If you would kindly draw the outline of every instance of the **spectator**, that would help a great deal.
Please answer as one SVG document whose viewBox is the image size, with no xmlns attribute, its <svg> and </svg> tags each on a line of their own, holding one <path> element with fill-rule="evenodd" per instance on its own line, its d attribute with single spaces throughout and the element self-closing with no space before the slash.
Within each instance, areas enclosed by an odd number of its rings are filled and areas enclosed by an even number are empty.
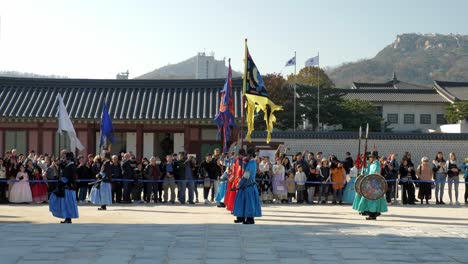
<svg viewBox="0 0 468 264">
<path fill-rule="evenodd" d="M 328 164 L 329 163 L 327 159 L 323 158 L 317 167 L 318 180 L 322 182 L 322 183 L 319 188 L 318 203 L 325 204 L 328 202 L 329 190 L 328 182 L 330 181 L 330 168 Z M 324 196 L 324 200 L 322 202 L 322 196 Z"/>
<path fill-rule="evenodd" d="M 288 175 L 288 177 L 286 181 L 288 196 L 288 203 L 290 204 L 292 203 L 292 199 L 296 197 L 295 195 L 296 191 L 295 174 L 294 172 L 290 171 Z"/>
<path fill-rule="evenodd" d="M 338 200 L 340 205 L 342 204 L 342 200 L 344 184 L 346 180 L 346 172 L 343 166 L 343 162 L 337 161 L 337 166 L 332 169 L 331 170 L 331 181 L 333 182 L 332 186 L 333 192 L 333 204 L 336 205 Z"/>
<path fill-rule="evenodd" d="M 304 195 L 305 185 L 306 179 L 307 181 L 306 175 L 303 171 L 303 169 L 301 165 L 298 165 L 296 168 L 297 171 L 294 179 L 296 184 L 297 198 L 297 203 L 300 204 L 304 203 Z"/>
<path fill-rule="evenodd" d="M 424 199 L 426 200 L 426 204 L 429 204 L 429 200 L 431 199 L 432 186 L 432 182 L 428 182 L 433 180 L 433 172 L 432 168 L 429 164 L 429 160 L 426 156 L 421 159 L 421 165 L 417 167 L 416 174 L 418 178 L 418 179 L 422 181 L 427 181 L 425 182 L 420 182 L 419 185 L 419 192 L 418 197 L 420 200 L 422 205 Z"/>
<path fill-rule="evenodd" d="M 29 178 L 28 174 L 25 172 L 25 168 L 26 169 L 24 165 L 19 165 L 20 170 L 17 174 L 16 179 L 17 182 L 14 183 L 10 193 L 9 200 L 12 203 L 31 203 L 32 201 L 32 195 L 30 187 L 28 182 Z"/>
<path fill-rule="evenodd" d="M 123 202 L 126 203 L 131 203 L 131 198 L 130 198 L 132 190 L 132 183 L 134 170 L 133 169 L 131 157 L 130 153 L 125 153 L 124 156 L 122 164 L 122 168 L 123 188 Z"/>
<path fill-rule="evenodd" d="M 3 158 L 0 158 L 0 203 L 4 203 L 8 200 L 6 200 L 7 182 L 6 183 L 7 178 L 6 167 L 5 167 Z"/>
<path fill-rule="evenodd" d="M 210 190 L 217 178 L 217 172 L 219 169 L 218 165 L 213 161 L 212 155 L 209 153 L 205 156 L 205 160 L 199 165 L 202 169 L 202 175 L 204 179 L 204 194 L 205 204 L 209 204 L 210 202 L 208 199 L 208 195 Z"/>
<path fill-rule="evenodd" d="M 350 152 L 346 152 L 346 156 L 344 162 L 343 161 L 343 166 L 346 172 L 346 174 L 348 174 L 350 173 L 350 169 L 354 166 L 354 162 Z"/>
<path fill-rule="evenodd" d="M 413 167 L 409 165 L 408 161 L 409 160 L 403 159 L 400 166 L 399 170 L 400 178 L 400 182 L 399 182 L 402 186 L 402 200 L 403 204 L 407 204 L 414 205 L 415 203 L 415 190 L 413 180 L 416 180 L 416 176 Z"/>
<path fill-rule="evenodd" d="M 78 202 L 80 203 L 84 203 L 86 199 L 88 188 L 88 184 L 93 178 L 93 174 L 91 168 L 88 166 L 87 161 L 83 156 L 78 156 L 78 165 L 76 171 L 78 178 Z"/>
<path fill-rule="evenodd" d="M 123 188 L 122 179 L 122 168 L 120 164 L 119 159 L 117 155 L 113 155 L 111 159 L 111 173 L 113 181 L 112 182 L 112 194 L 113 200 L 117 203 L 121 203 L 122 201 L 122 192 Z"/>
<path fill-rule="evenodd" d="M 185 168 L 187 159 L 185 153 L 183 152 L 179 152 L 178 155 L 178 159 L 176 162 L 176 177 L 178 189 L 178 199 L 181 204 L 185 204 L 186 197 L 186 189 L 187 185 L 185 179 L 186 181 L 186 174 L 185 176 L 186 171 Z"/>
<path fill-rule="evenodd" d="M 173 160 L 173 156 L 171 155 L 167 155 L 166 158 L 166 162 L 162 165 L 162 169 L 163 179 L 164 199 L 163 203 L 167 203 L 168 201 L 168 194 L 169 188 L 171 191 L 170 201 L 173 205 L 175 202 L 175 191 L 176 187 L 175 178 L 175 173 L 176 165 L 174 161 Z"/>
<path fill-rule="evenodd" d="M 449 154 L 449 159 L 447 163 L 448 186 L 448 190 L 450 201 L 450 205 L 454 204 L 453 203 L 452 198 L 452 185 L 454 185 L 455 197 L 455 203 L 456 205 L 460 205 L 459 200 L 458 202 L 459 186 L 459 174 L 460 170 L 458 165 L 455 153 L 453 153 L 453 152 Z"/>
<path fill-rule="evenodd" d="M 145 180 L 152 180 L 155 182 L 146 182 L 144 183 L 145 189 L 145 195 L 144 199 L 146 203 L 150 203 L 151 201 L 151 197 L 153 194 L 153 199 L 155 204 L 158 200 L 159 189 L 160 171 L 158 166 L 156 163 L 157 159 L 155 157 L 151 157 L 149 165 L 145 168 L 144 172 Z"/>
<path fill-rule="evenodd" d="M 446 162 L 443 157 L 443 153 L 442 152 L 438 152 L 434 160 L 433 161 L 433 170 L 435 173 L 435 188 L 436 204 L 444 204 L 443 199 L 445 184 L 447 176 L 447 173 Z"/>
<path fill-rule="evenodd" d="M 288 200 L 287 199 L 287 191 L 285 179 L 285 169 L 283 165 L 282 164 L 281 158 L 277 157 L 279 158 L 276 158 L 276 163 L 273 167 L 273 180 L 272 184 L 273 188 L 273 192 L 274 198 L 276 203 L 283 203 Z"/>
</svg>

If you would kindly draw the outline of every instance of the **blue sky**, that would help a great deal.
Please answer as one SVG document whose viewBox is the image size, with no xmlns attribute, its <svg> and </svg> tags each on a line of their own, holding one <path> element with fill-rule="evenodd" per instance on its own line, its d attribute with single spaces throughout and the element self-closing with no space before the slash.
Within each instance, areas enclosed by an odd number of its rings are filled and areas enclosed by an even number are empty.
<svg viewBox="0 0 468 264">
<path fill-rule="evenodd" d="M 244 38 L 248 38 L 250 51 L 262 73 L 280 72 L 288 59 L 297 51 L 298 70 L 302 67 L 306 59 L 320 52 L 320 64 L 325 67 L 372 57 L 385 46 L 393 42 L 398 33 L 453 33 L 468 34 L 468 1 L 458 0 L 437 1 L 431 0 L 356 1 L 334 0 L 320 1 L 312 0 L 270 1 L 237 0 L 233 1 L 195 0 L 148 1 L 140 0 L 82 0 L 78 1 L 56 0 L 0 0 L 1 31 L 0 40 L 0 70 L 13 70 L 43 74 L 54 74 L 80 78 L 115 78 L 116 73 L 129 69 L 132 78 L 170 63 L 176 63 L 195 55 L 199 51 L 214 51 L 217 58 L 232 58 L 233 69 L 242 70 Z M 294 68 L 286 68 L 283 73 L 291 72 Z"/>
</svg>

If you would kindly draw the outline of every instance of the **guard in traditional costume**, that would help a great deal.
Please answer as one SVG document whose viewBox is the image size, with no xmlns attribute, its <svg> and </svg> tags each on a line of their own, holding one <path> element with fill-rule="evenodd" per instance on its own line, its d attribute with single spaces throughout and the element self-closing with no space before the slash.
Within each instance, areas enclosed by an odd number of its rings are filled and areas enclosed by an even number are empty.
<svg viewBox="0 0 468 264">
<path fill-rule="evenodd" d="M 102 205 L 97 210 L 107 210 L 107 205 L 112 205 L 112 192 L 111 188 L 112 176 L 111 178 L 112 172 L 112 165 L 110 159 L 110 153 L 105 153 L 104 160 L 100 173 L 96 175 L 97 180 L 94 184 L 91 190 L 90 195 L 90 199 L 93 204 Z"/>
<path fill-rule="evenodd" d="M 238 190 L 235 200 L 234 209 L 233 214 L 238 218 L 233 222 L 237 223 L 250 224 L 254 224 L 254 218 L 262 216 L 260 199 L 256 183 L 257 165 L 255 159 L 255 152 L 253 148 L 247 152 L 247 159 L 248 161 L 243 175 L 236 188 L 234 188 Z"/>
<path fill-rule="evenodd" d="M 60 179 L 55 190 L 51 193 L 49 201 L 49 210 L 53 216 L 65 219 L 60 223 L 72 223 L 72 218 L 79 218 L 76 195 L 76 183 L 74 177 L 76 173 L 76 165 L 74 161 L 74 157 L 73 152 L 67 152 L 65 156 L 64 165 L 63 169 L 61 171 Z"/>
<path fill-rule="evenodd" d="M 363 196 L 356 194 L 356 196 L 353 205 L 353 209 L 358 210 L 356 211 L 362 212 L 363 215 L 367 215 L 367 220 L 376 220 L 377 217 L 381 215 L 382 212 L 386 212 L 388 211 L 386 199 L 384 194 L 381 198 L 375 200 L 371 200 L 367 199 Z M 378 160 L 375 152 L 369 155 L 369 165 L 364 171 L 364 178 L 370 175 L 375 174 L 380 174 L 380 164 Z"/>
<path fill-rule="evenodd" d="M 228 180 L 227 185 L 227 193 L 226 191 L 224 202 L 226 206 L 226 209 L 231 212 L 234 210 L 234 205 L 237 193 L 237 189 L 235 189 L 235 188 L 242 177 L 244 170 L 244 160 L 245 154 L 246 154 L 244 149 L 240 149 L 238 152 L 238 156 L 234 160 L 232 168 L 232 172 Z"/>
</svg>

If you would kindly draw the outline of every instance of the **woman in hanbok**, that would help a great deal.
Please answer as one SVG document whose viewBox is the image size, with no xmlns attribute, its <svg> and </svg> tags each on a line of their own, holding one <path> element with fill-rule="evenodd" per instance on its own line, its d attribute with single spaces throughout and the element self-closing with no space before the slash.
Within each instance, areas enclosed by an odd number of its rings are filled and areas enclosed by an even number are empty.
<svg viewBox="0 0 468 264">
<path fill-rule="evenodd" d="M 111 185 L 112 179 L 111 174 L 112 176 L 112 170 L 110 158 L 110 153 L 105 153 L 105 160 L 102 165 L 101 170 L 96 176 L 97 182 L 93 186 L 90 193 L 90 199 L 93 204 L 102 205 L 97 210 L 107 210 L 107 205 L 112 205 L 112 194 Z"/>
<path fill-rule="evenodd" d="M 355 189 L 355 182 L 358 175 L 358 171 L 357 164 L 355 164 L 350 170 L 349 175 L 348 173 L 349 179 L 349 180 L 346 185 L 343 195 L 343 201 L 345 201 L 347 203 L 353 204 L 355 197 L 356 194 Z"/>
<path fill-rule="evenodd" d="M 16 178 L 17 182 L 14 183 L 11 189 L 11 191 L 9 197 L 9 201 L 12 203 L 31 203 L 32 201 L 32 195 L 29 183 L 29 177 L 25 170 L 26 169 L 24 165 L 20 165 L 20 170 L 17 174 Z"/>
<path fill-rule="evenodd" d="M 277 158 L 276 163 L 273 167 L 273 177 L 272 181 L 273 189 L 273 193 L 274 199 L 276 203 L 283 203 L 287 201 L 287 191 L 285 177 L 285 169 L 283 165 L 282 166 L 282 162 L 281 158 Z"/>
<path fill-rule="evenodd" d="M 235 200 L 234 209 L 233 214 L 238 218 L 233 223 L 254 224 L 254 217 L 262 217 L 260 198 L 259 200 L 259 195 L 255 180 L 257 172 L 257 165 L 255 159 L 255 149 L 251 149 L 247 151 L 247 158 L 248 162 L 245 168 L 245 171 L 241 179 L 238 184 L 236 189 L 238 190 Z"/>
<path fill-rule="evenodd" d="M 67 152 L 65 155 L 65 167 L 61 171 L 61 176 L 56 190 L 50 195 L 49 204 L 49 209 L 53 216 L 65 219 L 60 223 L 72 223 L 72 218 L 79 218 L 76 195 L 76 185 L 74 177 L 76 173 L 76 165 L 74 161 L 74 156 L 73 152 Z"/>
<path fill-rule="evenodd" d="M 367 215 L 366 220 L 376 220 L 377 217 L 381 215 L 382 212 L 387 212 L 388 210 L 387 206 L 386 197 L 384 196 L 377 200 L 369 200 L 362 196 L 359 200 L 359 203 L 357 207 L 357 211 L 363 212 L 363 215 Z M 375 153 L 369 156 L 369 167 L 367 167 L 364 173 L 364 178 L 372 174 L 380 174 L 380 163 L 377 158 Z"/>
<path fill-rule="evenodd" d="M 32 198 L 34 203 L 43 203 L 47 202 L 48 198 L 48 187 L 46 182 L 33 182 L 31 184 Z M 33 180 L 37 181 L 46 180 L 47 178 L 41 173 L 40 173 L 38 168 L 34 168 L 33 171 Z"/>
<path fill-rule="evenodd" d="M 220 183 L 219 183 L 217 192 L 215 198 L 216 203 L 217 201 L 217 207 L 223 208 L 226 207 L 224 203 L 226 192 L 227 184 L 229 176 L 230 173 L 228 171 L 231 169 L 227 168 L 225 172 L 223 174 L 220 179 Z"/>
</svg>

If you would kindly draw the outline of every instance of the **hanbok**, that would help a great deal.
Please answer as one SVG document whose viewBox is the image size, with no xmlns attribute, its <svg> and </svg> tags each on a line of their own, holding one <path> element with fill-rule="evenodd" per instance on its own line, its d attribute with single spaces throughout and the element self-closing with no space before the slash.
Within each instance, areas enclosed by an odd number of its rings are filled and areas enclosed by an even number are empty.
<svg viewBox="0 0 468 264">
<path fill-rule="evenodd" d="M 285 178 L 285 171 L 284 166 L 280 165 L 273 165 L 273 180 L 272 178 L 273 194 L 274 198 L 278 201 L 286 200 L 287 198 L 287 188 Z"/>
<path fill-rule="evenodd" d="M 90 193 L 90 199 L 93 204 L 102 205 L 111 205 L 112 203 L 112 195 L 111 184 L 110 182 L 106 182 L 106 177 L 107 177 L 104 172 L 101 172 L 99 177 L 99 181 L 95 184 L 93 186 Z"/>
<path fill-rule="evenodd" d="M 350 175 L 350 179 L 347 183 L 343 194 L 343 201 L 347 202 L 348 203 L 353 204 L 355 197 L 356 194 L 355 189 L 355 182 L 358 174 L 358 170 L 356 167 L 352 167 L 350 170 L 349 177 Z"/>
<path fill-rule="evenodd" d="M 9 201 L 12 203 L 31 203 L 32 201 L 32 194 L 30 186 L 28 181 L 29 179 L 28 174 L 25 172 L 18 172 L 16 178 L 17 182 L 14 183 L 11 189 L 9 196 Z"/>
<path fill-rule="evenodd" d="M 39 203 L 46 202 L 48 199 L 48 187 L 46 183 L 44 182 L 34 182 L 31 187 L 32 195 L 32 199 L 34 203 Z M 34 180 L 38 181 L 43 180 L 43 176 L 39 173 L 34 174 Z"/>
<path fill-rule="evenodd" d="M 218 186 L 218 191 L 216 195 L 215 200 L 218 203 L 224 203 L 227 187 L 228 177 L 228 173 L 229 172 L 225 171 L 220 180 L 220 182 Z"/>
<path fill-rule="evenodd" d="M 255 180 L 256 177 L 257 167 L 256 161 L 252 159 L 248 162 L 243 176 L 238 185 L 238 190 L 235 201 L 233 214 L 237 217 L 245 218 L 262 217 L 261 205 L 258 191 Z"/>
<path fill-rule="evenodd" d="M 363 197 L 360 197 L 359 202 L 358 206 L 357 204 L 357 209 L 354 208 L 354 202 L 353 205 L 353 209 L 354 209 L 360 212 L 364 212 L 377 213 L 387 212 L 388 210 L 386 198 L 385 196 L 384 196 L 377 200 L 369 200 Z M 380 174 L 380 163 L 377 161 L 375 161 L 366 169 L 364 178 L 365 177 L 372 174 Z"/>
</svg>

